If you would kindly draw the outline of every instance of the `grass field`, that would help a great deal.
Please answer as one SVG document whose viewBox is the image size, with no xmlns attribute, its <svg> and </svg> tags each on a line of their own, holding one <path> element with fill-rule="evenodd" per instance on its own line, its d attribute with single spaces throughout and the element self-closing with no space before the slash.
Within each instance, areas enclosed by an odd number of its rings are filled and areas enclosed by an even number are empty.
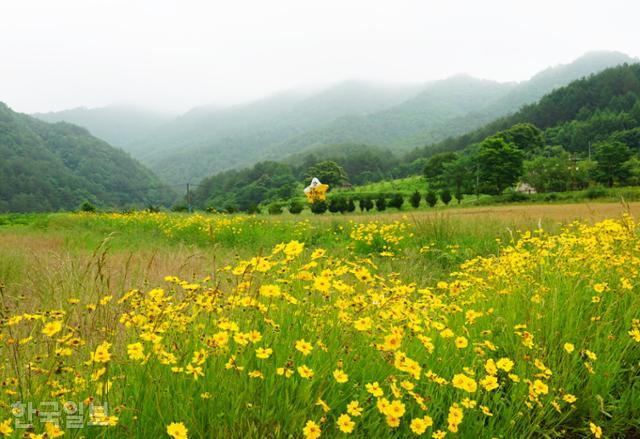
<svg viewBox="0 0 640 439">
<path fill-rule="evenodd" d="M 640 204 L 593 204 L 517 205 L 357 215 L 249 216 L 158 214 L 65 214 L 0 216 L 0 436 L 47 435 L 42 437 L 340 437 L 497 437 L 501 438 L 576 437 L 638 437 L 640 426 L 640 243 L 634 218 L 640 210 Z"/>
</svg>

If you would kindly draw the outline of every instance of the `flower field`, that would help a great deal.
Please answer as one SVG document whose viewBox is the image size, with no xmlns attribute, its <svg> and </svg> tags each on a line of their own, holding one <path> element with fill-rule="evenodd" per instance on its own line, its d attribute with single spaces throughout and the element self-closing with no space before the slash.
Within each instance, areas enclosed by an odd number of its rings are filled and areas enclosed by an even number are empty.
<svg viewBox="0 0 640 439">
<path fill-rule="evenodd" d="M 519 231 L 502 227 L 471 238 L 467 228 L 457 234 L 447 222 L 426 224 L 412 219 L 326 222 L 277 220 L 243 216 L 175 216 L 166 214 L 64 215 L 43 231 L 36 228 L 16 232 L 16 239 L 54 235 L 81 238 L 83 229 L 107 238 L 91 254 L 72 249 L 64 257 L 47 254 L 33 266 L 28 263 L 35 253 L 13 253 L 0 245 L 0 437 L 257 437 L 386 437 L 472 438 L 638 437 L 640 429 L 640 245 L 638 226 L 630 215 L 593 223 L 581 222 Z M 151 259 L 134 280 L 130 271 L 115 270 L 105 246 L 114 233 L 127 236 L 122 266 L 131 267 L 136 258 L 134 249 L 144 241 L 157 241 L 169 260 L 191 243 L 209 251 L 211 258 L 173 266 L 175 271 L 151 276 Z M 31 284 L 48 281 L 37 300 L 25 296 Z M 157 248 L 150 258 L 160 259 Z"/>
</svg>

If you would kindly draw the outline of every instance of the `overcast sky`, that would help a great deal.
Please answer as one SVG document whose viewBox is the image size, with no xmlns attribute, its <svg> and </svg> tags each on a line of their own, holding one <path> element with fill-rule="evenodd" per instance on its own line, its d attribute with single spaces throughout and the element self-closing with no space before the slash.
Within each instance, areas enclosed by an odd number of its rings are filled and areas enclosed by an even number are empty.
<svg viewBox="0 0 640 439">
<path fill-rule="evenodd" d="M 464 72 L 477 77 L 507 81 L 526 79 L 545 67 L 569 62 L 589 50 L 616 50 L 640 57 L 640 0 L 541 0 L 531 1 L 509 0 L 414 0 L 252 0 L 0 0 L 0 99 L 18 111 L 29 112 L 57 110 L 80 106 L 100 106 L 116 103 L 131 103 L 158 109 L 181 111 L 198 104 L 239 102 L 284 89 L 329 83 L 345 79 L 367 79 L 394 82 L 433 80 Z"/>
</svg>

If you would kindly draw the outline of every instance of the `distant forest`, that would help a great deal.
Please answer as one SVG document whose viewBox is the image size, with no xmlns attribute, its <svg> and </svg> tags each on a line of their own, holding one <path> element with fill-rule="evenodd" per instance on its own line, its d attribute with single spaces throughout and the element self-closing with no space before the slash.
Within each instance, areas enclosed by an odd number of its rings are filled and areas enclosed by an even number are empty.
<svg viewBox="0 0 640 439">
<path fill-rule="evenodd" d="M 342 144 L 323 147 L 293 156 L 286 162 L 265 161 L 243 170 L 232 170 L 204 179 L 194 193 L 194 202 L 200 207 L 221 210 L 251 210 L 257 205 L 288 199 L 296 195 L 302 180 L 316 176 L 335 186 L 356 185 L 413 175 L 424 175 L 428 187 L 461 195 L 479 193 L 498 194 L 520 182 L 526 183 L 537 192 L 556 192 L 583 188 L 596 184 L 605 186 L 640 185 L 640 64 L 625 64 L 573 82 L 546 95 L 535 104 L 527 105 L 512 115 L 501 118 L 467 134 L 422 147 L 402 155 L 393 154 L 389 149 L 363 144 Z"/>
</svg>

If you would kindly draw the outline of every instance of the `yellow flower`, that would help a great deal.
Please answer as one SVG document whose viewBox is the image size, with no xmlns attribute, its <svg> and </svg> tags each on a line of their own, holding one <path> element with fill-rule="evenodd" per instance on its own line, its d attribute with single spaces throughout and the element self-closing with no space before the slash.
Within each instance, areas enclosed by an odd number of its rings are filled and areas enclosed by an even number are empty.
<svg viewBox="0 0 640 439">
<path fill-rule="evenodd" d="M 355 422 L 352 421 L 350 416 L 347 414 L 341 414 L 336 423 L 341 432 L 346 433 L 352 433 L 355 426 Z"/>
<path fill-rule="evenodd" d="M 592 422 L 591 421 L 589 425 L 590 429 L 590 430 L 594 436 L 594 437 L 598 439 L 602 437 L 602 431 L 601 427 L 598 426 Z"/>
<path fill-rule="evenodd" d="M 571 343 L 565 343 L 563 347 L 564 349 L 567 353 L 571 353 L 575 350 L 575 346 Z"/>
<path fill-rule="evenodd" d="M 608 289 L 608 285 L 605 281 L 605 283 L 598 283 L 593 286 L 595 292 L 596 291 L 599 295 Z"/>
<path fill-rule="evenodd" d="M 138 342 L 127 345 L 127 349 L 128 355 L 130 359 L 135 360 L 144 360 L 145 357 L 144 352 L 144 348 L 142 344 L 143 343 Z"/>
<path fill-rule="evenodd" d="M 367 391 L 375 397 L 382 397 L 384 394 L 384 392 L 377 381 L 373 383 L 367 383 L 365 387 Z"/>
<path fill-rule="evenodd" d="M 312 379 L 314 375 L 314 374 L 313 370 L 305 365 L 304 365 L 297 367 L 297 370 L 299 374 L 302 378 L 308 379 Z"/>
<path fill-rule="evenodd" d="M 317 425 L 314 421 L 308 420 L 303 429 L 303 432 L 305 439 L 316 439 L 320 437 L 321 435 L 321 430 L 318 424 Z"/>
<path fill-rule="evenodd" d="M 358 404 L 360 403 L 356 400 L 350 402 L 347 406 L 347 412 L 351 415 L 355 417 L 361 416 L 363 411 L 363 408 Z"/>
<path fill-rule="evenodd" d="M 270 357 L 274 351 L 270 348 L 259 348 L 255 350 L 256 354 L 256 357 L 260 359 L 266 359 Z"/>
<path fill-rule="evenodd" d="M 167 426 L 166 430 L 168 435 L 174 439 L 188 439 L 188 430 L 182 422 L 178 423 L 172 423 Z"/>
<path fill-rule="evenodd" d="M 477 384 L 474 379 L 469 377 L 464 374 L 457 374 L 453 376 L 452 384 L 454 387 L 459 389 L 464 390 L 470 393 L 474 393 L 477 389 Z"/>
<path fill-rule="evenodd" d="M 458 349 L 466 348 L 468 345 L 468 341 L 465 337 L 461 336 L 460 336 L 455 339 L 455 344 Z"/>
<path fill-rule="evenodd" d="M 499 359 L 496 363 L 497 368 L 502 370 L 506 372 L 510 372 L 514 366 L 514 362 L 508 358 L 504 357 Z"/>
<path fill-rule="evenodd" d="M 8 419 L 0 423 L 0 436 L 7 437 L 12 434 L 14 430 L 11 426 L 12 420 Z"/>
<path fill-rule="evenodd" d="M 393 400 L 389 405 L 386 410 L 385 414 L 393 416 L 393 417 L 400 418 L 404 415 L 405 411 L 405 405 L 399 400 Z"/>
<path fill-rule="evenodd" d="M 568 403 L 572 404 L 572 403 L 576 402 L 577 398 L 574 395 L 570 394 L 566 394 L 563 396 L 563 400 Z"/>
<path fill-rule="evenodd" d="M 48 438 L 56 438 L 60 437 L 64 435 L 64 431 L 57 425 L 52 423 L 47 422 L 45 425 L 45 429 Z"/>
<path fill-rule="evenodd" d="M 200 376 L 204 376 L 203 372 L 202 367 L 198 366 L 194 367 L 192 364 L 188 364 L 186 368 L 186 369 L 185 373 L 192 376 L 194 378 L 193 379 L 197 381 Z"/>
<path fill-rule="evenodd" d="M 278 297 L 281 295 L 281 291 L 278 285 L 272 285 L 266 284 L 268 285 L 262 285 L 259 290 L 260 295 L 264 296 L 265 297 Z"/>
<path fill-rule="evenodd" d="M 491 375 L 488 375 L 484 377 L 484 378 L 480 380 L 480 384 L 486 389 L 484 390 L 491 391 L 497 389 L 499 386 L 498 381 L 496 377 Z"/>
<path fill-rule="evenodd" d="M 299 351 L 304 355 L 306 356 L 310 354 L 313 349 L 313 348 L 312 344 L 308 342 L 303 339 L 301 339 L 295 342 L 295 349 Z"/>
<path fill-rule="evenodd" d="M 339 383 L 346 383 L 348 380 L 348 376 L 344 371 L 340 369 L 336 369 L 333 373 L 334 379 Z"/>
<path fill-rule="evenodd" d="M 96 350 L 92 353 L 92 357 L 93 361 L 97 362 L 106 363 L 111 360 L 111 355 L 109 351 L 111 344 L 106 341 L 97 346 Z"/>
<path fill-rule="evenodd" d="M 422 417 L 424 418 L 415 418 L 411 421 L 410 425 L 410 429 L 417 435 L 422 435 L 426 430 L 428 428 L 433 425 L 433 421 L 431 417 L 427 416 Z"/>
<path fill-rule="evenodd" d="M 58 321 L 51 321 L 53 322 L 48 322 L 43 328 L 41 332 L 45 335 L 49 337 L 51 337 L 61 331 L 62 327 L 62 322 Z"/>
<path fill-rule="evenodd" d="M 354 322 L 354 326 L 356 330 L 361 331 L 366 331 L 372 328 L 372 319 L 369 317 L 365 317 L 363 318 L 358 319 Z"/>
<path fill-rule="evenodd" d="M 530 387 L 532 392 L 537 395 L 542 394 L 547 394 L 548 392 L 548 387 L 545 383 L 538 379 L 534 381 Z"/>
</svg>

